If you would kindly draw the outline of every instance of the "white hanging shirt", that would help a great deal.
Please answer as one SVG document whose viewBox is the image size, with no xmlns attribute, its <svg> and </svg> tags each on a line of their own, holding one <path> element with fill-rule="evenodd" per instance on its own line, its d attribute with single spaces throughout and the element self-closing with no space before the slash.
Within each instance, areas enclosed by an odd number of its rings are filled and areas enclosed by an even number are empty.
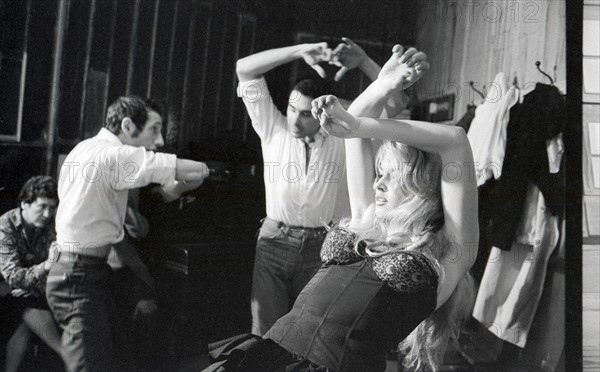
<svg viewBox="0 0 600 372">
<path fill-rule="evenodd" d="M 497 73 L 493 83 L 488 87 L 485 101 L 476 108 L 475 115 L 467 135 L 472 148 L 478 186 L 484 185 L 485 181 L 493 177 L 497 180 L 500 176 L 505 155 L 507 126 L 509 119 L 509 110 L 519 101 L 520 91 L 514 86 L 507 87 L 504 73 Z"/>
</svg>

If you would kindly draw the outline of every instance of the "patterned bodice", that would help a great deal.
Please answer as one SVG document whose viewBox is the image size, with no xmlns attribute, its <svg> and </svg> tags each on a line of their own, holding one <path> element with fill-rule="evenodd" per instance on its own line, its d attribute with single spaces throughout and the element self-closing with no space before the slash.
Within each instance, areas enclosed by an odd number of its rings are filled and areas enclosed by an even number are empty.
<svg viewBox="0 0 600 372">
<path fill-rule="evenodd" d="M 417 251 L 396 251 L 396 252 L 369 259 L 373 270 L 380 279 L 397 292 L 415 292 L 431 286 L 433 282 L 438 280 L 437 274 L 429 258 Z M 366 259 L 357 253 L 354 247 L 358 237 L 356 233 L 337 225 L 328 233 L 321 250 L 321 258 L 323 263 L 327 265 L 334 264 L 347 264 Z"/>
</svg>

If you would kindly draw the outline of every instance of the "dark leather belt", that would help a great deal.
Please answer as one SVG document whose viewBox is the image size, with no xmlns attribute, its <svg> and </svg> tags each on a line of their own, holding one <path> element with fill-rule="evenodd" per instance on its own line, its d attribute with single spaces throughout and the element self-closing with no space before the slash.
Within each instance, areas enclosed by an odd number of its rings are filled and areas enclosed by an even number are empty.
<svg viewBox="0 0 600 372">
<path fill-rule="evenodd" d="M 50 249 L 49 255 L 49 259 L 53 262 L 73 263 L 76 262 L 87 265 L 98 265 L 107 263 L 107 257 L 103 256 L 98 256 L 86 254 L 81 253 L 76 250 L 70 249 L 62 249 L 58 243 L 54 242 Z M 100 247 L 96 252 L 110 250 L 110 245 Z"/>
<path fill-rule="evenodd" d="M 283 222 L 274 220 L 267 217 L 266 220 L 272 223 L 275 223 L 280 230 L 285 234 L 297 238 L 316 238 L 324 236 L 328 231 L 326 227 L 307 227 L 301 226 L 289 225 Z"/>
</svg>

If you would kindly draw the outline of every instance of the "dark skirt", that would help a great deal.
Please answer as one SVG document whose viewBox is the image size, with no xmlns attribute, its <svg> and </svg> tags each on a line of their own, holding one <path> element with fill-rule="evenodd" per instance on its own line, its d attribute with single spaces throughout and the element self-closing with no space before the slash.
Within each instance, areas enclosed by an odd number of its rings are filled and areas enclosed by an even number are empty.
<svg viewBox="0 0 600 372">
<path fill-rule="evenodd" d="M 250 334 L 244 334 L 211 344 L 209 346 L 209 355 L 210 359 L 213 364 L 202 371 L 205 372 L 224 372 L 228 371 L 253 372 L 333 372 L 328 369 L 311 362 L 286 350 L 270 339 L 263 339 L 262 337 Z"/>
</svg>

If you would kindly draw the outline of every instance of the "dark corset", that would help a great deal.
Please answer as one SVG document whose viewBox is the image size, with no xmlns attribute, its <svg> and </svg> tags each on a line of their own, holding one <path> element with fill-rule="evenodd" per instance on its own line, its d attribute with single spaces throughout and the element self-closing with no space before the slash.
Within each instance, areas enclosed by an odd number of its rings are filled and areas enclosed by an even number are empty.
<svg viewBox="0 0 600 372">
<path fill-rule="evenodd" d="M 437 295 L 437 275 L 428 258 L 416 251 L 401 251 L 374 259 L 364 259 L 357 256 L 351 259 L 344 248 L 357 238 L 353 233 L 338 228 L 328 234 L 322 250 L 338 247 L 344 258 L 336 262 L 346 262 L 323 267 L 306 286 L 297 299 L 291 312 L 279 319 L 265 336 L 275 341 L 290 352 L 335 371 L 383 371 L 385 367 L 385 353 L 410 334 L 415 327 L 435 310 Z"/>
</svg>

